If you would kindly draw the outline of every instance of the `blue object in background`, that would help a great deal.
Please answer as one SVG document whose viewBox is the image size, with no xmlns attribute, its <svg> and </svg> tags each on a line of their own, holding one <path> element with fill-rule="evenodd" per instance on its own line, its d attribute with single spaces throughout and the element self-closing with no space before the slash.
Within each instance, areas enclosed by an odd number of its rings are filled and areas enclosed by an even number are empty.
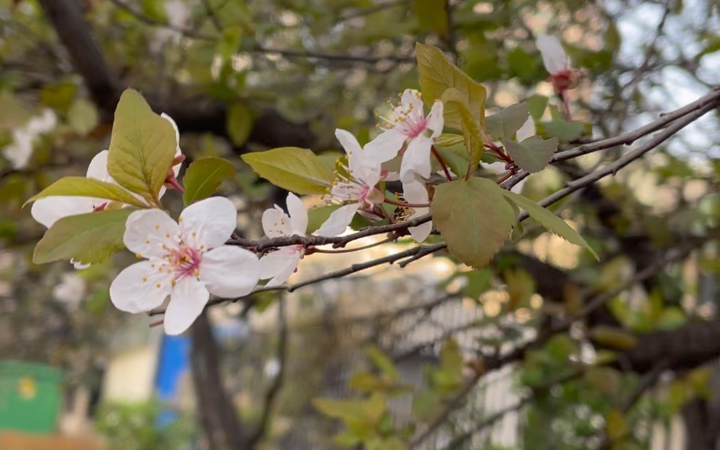
<svg viewBox="0 0 720 450">
<path fill-rule="evenodd" d="M 179 383 L 182 375 L 189 370 L 189 360 L 190 338 L 182 336 L 174 336 L 164 335 L 162 341 L 158 363 L 155 382 L 156 395 L 163 402 L 171 403 L 176 399 Z M 162 427 L 173 421 L 177 418 L 177 412 L 170 410 L 165 410 L 158 415 L 157 424 L 158 427 Z"/>
</svg>

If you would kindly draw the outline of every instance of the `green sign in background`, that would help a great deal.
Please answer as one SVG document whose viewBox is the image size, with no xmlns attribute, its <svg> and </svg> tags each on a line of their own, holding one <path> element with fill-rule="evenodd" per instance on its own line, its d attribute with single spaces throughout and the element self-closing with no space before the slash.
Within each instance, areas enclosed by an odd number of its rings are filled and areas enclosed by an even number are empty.
<svg viewBox="0 0 720 450">
<path fill-rule="evenodd" d="M 38 434 L 48 434 L 55 431 L 61 404 L 61 390 L 62 374 L 58 369 L 41 364 L 12 361 L 0 361 L 0 433 L 4 430 L 12 430 Z"/>
</svg>

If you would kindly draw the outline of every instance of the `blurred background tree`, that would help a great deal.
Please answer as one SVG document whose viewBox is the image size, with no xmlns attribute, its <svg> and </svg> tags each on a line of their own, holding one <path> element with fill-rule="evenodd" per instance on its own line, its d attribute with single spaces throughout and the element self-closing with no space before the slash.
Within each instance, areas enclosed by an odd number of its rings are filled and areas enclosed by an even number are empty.
<svg viewBox="0 0 720 450">
<path fill-rule="evenodd" d="M 287 145 L 313 149 L 333 165 L 339 150 L 332 133 L 336 127 L 349 129 L 365 143 L 374 135 L 378 107 L 406 88 L 419 88 L 414 56 L 415 41 L 437 46 L 473 78 L 487 86 L 489 112 L 527 99 L 540 133 L 561 137 L 563 150 L 594 140 L 620 136 L 617 147 L 560 163 L 526 180 L 521 192 L 536 201 L 620 157 L 636 137 L 625 134 L 712 91 L 720 81 L 720 4 L 711 0 L 628 1 L 319 0 L 1 0 L 0 11 L 0 357 L 48 362 L 64 368 L 73 384 L 98 386 L 97 364 L 108 359 L 118 335 L 129 336 L 126 317 L 110 306 L 107 288 L 122 258 L 76 272 L 67 264 L 33 266 L 30 254 L 45 228 L 33 221 L 23 202 L 62 175 L 83 175 L 90 158 L 108 145 L 114 107 L 125 86 L 140 90 L 156 111 L 172 115 L 181 131 L 181 145 L 190 160 L 218 154 L 233 160 L 239 173 L 222 191 L 238 204 L 240 231 L 259 238 L 259 216 L 271 203 L 284 204 L 285 193 L 260 181 L 238 157 L 244 153 Z M 440 253 L 423 261 L 423 270 L 383 271 L 286 297 L 268 295 L 203 314 L 191 331 L 190 359 L 202 448 L 334 448 L 341 445 L 372 449 L 439 448 L 662 448 L 715 449 L 720 438 L 718 285 L 717 230 L 719 214 L 720 131 L 716 109 L 623 170 L 560 201 L 552 208 L 576 227 L 601 255 L 601 262 L 528 223 L 513 249 L 501 252 L 490 267 L 475 272 Z M 575 123 L 561 120 L 562 102 L 554 94 L 534 41 L 538 34 L 558 35 L 582 76 L 570 99 Z M 251 327 L 250 337 L 228 339 L 212 333 L 212 324 L 229 318 Z M 104 416 L 100 430 L 113 437 L 123 434 Z"/>
</svg>

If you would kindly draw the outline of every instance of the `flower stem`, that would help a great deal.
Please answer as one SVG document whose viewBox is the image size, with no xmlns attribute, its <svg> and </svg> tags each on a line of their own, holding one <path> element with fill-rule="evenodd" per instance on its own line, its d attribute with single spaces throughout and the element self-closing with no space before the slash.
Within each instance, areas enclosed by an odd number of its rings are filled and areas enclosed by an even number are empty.
<svg viewBox="0 0 720 450">
<path fill-rule="evenodd" d="M 569 101 L 567 93 L 567 89 L 565 89 L 561 91 L 560 95 L 563 101 L 563 104 L 567 121 L 570 122 L 572 121 L 572 116 L 569 104 Z"/>
<path fill-rule="evenodd" d="M 513 162 L 511 158 L 502 151 L 495 143 L 491 142 L 484 144 L 485 147 L 494 152 L 497 157 L 503 161 L 508 162 Z"/>
<path fill-rule="evenodd" d="M 174 189 L 180 192 L 181 194 L 184 193 L 184 187 L 179 184 L 175 175 L 171 170 L 167 177 L 165 181 L 165 184 L 169 186 L 172 189 Z"/>
<path fill-rule="evenodd" d="M 446 177 L 448 181 L 452 181 L 452 178 L 448 169 L 443 159 L 437 150 L 434 146 L 431 146 L 431 149 L 432 153 L 438 161 L 440 165 L 443 170 Z"/>
<path fill-rule="evenodd" d="M 510 178 L 515 173 L 512 171 L 508 171 L 503 177 L 496 182 L 498 184 L 500 184 Z"/>
</svg>

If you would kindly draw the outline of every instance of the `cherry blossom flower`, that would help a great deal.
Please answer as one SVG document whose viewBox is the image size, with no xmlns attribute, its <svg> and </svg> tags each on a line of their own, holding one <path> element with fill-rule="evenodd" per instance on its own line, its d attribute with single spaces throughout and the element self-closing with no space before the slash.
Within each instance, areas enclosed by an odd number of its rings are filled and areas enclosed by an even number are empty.
<svg viewBox="0 0 720 450">
<path fill-rule="evenodd" d="M 336 200 L 350 203 L 334 211 L 316 233 L 322 236 L 336 236 L 344 232 L 358 210 L 362 209 L 372 209 L 375 205 L 384 202 L 383 195 L 375 189 L 375 185 L 384 177 L 379 163 L 367 157 L 364 151 L 353 135 L 345 130 L 337 129 L 335 134 L 348 155 L 348 169 L 349 177 L 342 177 L 334 183 L 330 191 L 331 196 Z"/>
<path fill-rule="evenodd" d="M 365 157 L 377 163 L 382 163 L 393 159 L 400 151 L 407 141 L 407 147 L 404 152 L 401 165 L 400 174 L 401 180 L 408 180 L 412 178 L 412 173 L 416 173 L 422 177 L 429 177 L 431 170 L 431 148 L 435 140 L 441 133 L 444 125 L 443 116 L 443 103 L 437 100 L 428 115 L 424 116 L 423 105 L 421 94 L 416 90 L 408 89 L 403 92 L 400 102 L 392 111 L 389 118 L 384 118 L 384 123 L 378 126 L 385 131 L 364 147 Z"/>
<path fill-rule="evenodd" d="M 140 313 L 160 306 L 169 295 L 170 299 L 164 318 L 164 327 L 167 334 L 176 335 L 185 331 L 195 320 L 208 302 L 210 294 L 228 299 L 249 294 L 257 284 L 260 266 L 256 255 L 240 247 L 224 245 L 236 227 L 236 209 L 227 198 L 213 197 L 190 205 L 181 214 L 177 223 L 166 212 L 157 209 L 136 211 L 128 218 L 124 239 L 125 246 L 139 257 L 148 258 L 124 269 L 111 284 L 110 295 L 113 304 L 120 310 L 132 313 Z"/>
<path fill-rule="evenodd" d="M 545 68 L 550 74 L 549 80 L 553 85 L 556 94 L 561 94 L 566 90 L 574 87 L 577 77 L 577 72 L 570 69 L 568 57 L 559 40 L 555 36 L 541 35 L 536 38 L 536 44 L 541 54 Z"/>
<path fill-rule="evenodd" d="M 34 219 L 46 227 L 49 228 L 58 220 L 64 217 L 92 212 L 98 210 L 104 209 L 109 202 L 108 200 L 90 197 L 68 196 L 53 196 L 37 200 L 32 206 L 31 213 Z M 106 182 L 114 182 L 108 173 L 107 168 L 107 162 L 108 150 L 103 150 L 96 155 L 89 164 L 86 177 Z"/>
<path fill-rule="evenodd" d="M 103 210 L 111 203 L 107 199 L 73 196 L 53 196 L 37 200 L 32 206 L 31 213 L 35 220 L 48 228 L 61 218 L 73 215 L 82 214 Z M 108 150 L 103 150 L 96 155 L 89 164 L 86 176 L 108 183 L 117 184 L 115 180 L 110 176 L 107 169 L 108 155 Z M 175 122 L 167 115 L 163 113 L 161 116 L 170 122 L 175 130 L 177 142 L 179 143 L 179 133 Z M 175 176 L 179 174 L 180 164 L 175 164 L 170 172 Z M 176 160 L 183 154 L 178 144 L 175 155 Z M 163 185 L 159 192 L 159 197 L 163 196 L 167 189 Z M 132 195 L 142 200 L 139 195 L 132 193 Z"/>
<path fill-rule="evenodd" d="M 51 109 L 45 109 L 40 116 L 34 117 L 28 121 L 24 127 L 17 128 L 12 131 L 12 143 L 4 148 L 3 154 L 9 161 L 14 169 L 23 169 L 27 167 L 34 149 L 33 142 L 39 135 L 47 133 L 51 131 L 56 127 L 57 121 L 57 117 Z"/>
<path fill-rule="evenodd" d="M 285 213 L 278 205 L 266 210 L 262 216 L 262 224 L 264 232 L 269 238 L 294 236 L 292 235 L 305 236 L 308 223 L 308 214 L 300 199 L 295 194 L 289 193 L 286 201 L 289 214 Z M 285 246 L 265 256 L 260 259 L 260 279 L 272 278 L 266 286 L 276 286 L 285 282 L 294 273 L 300 260 L 304 256 L 305 250 L 302 244 L 298 245 Z"/>
<path fill-rule="evenodd" d="M 403 183 L 403 196 L 406 202 L 410 204 L 429 204 L 429 199 L 428 192 L 423 181 L 414 178 L 410 183 Z M 415 227 L 408 228 L 408 230 L 415 241 L 419 243 L 423 242 L 428 236 L 432 230 L 432 222 L 429 221 Z M 430 207 L 408 207 L 411 212 L 407 218 L 409 220 L 429 213 Z"/>
</svg>

